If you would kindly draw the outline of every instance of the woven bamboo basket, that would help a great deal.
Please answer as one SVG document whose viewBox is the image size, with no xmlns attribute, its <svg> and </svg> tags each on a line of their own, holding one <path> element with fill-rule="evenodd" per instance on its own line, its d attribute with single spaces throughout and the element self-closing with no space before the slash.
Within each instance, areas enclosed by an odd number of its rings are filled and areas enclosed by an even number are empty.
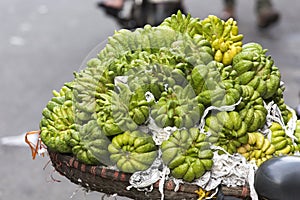
<svg viewBox="0 0 300 200">
<path fill-rule="evenodd" d="M 129 181 L 131 174 L 117 171 L 101 166 L 93 166 L 84 164 L 80 162 L 72 155 L 59 153 L 48 150 L 49 155 L 53 166 L 57 172 L 64 176 L 74 183 L 88 189 L 88 190 L 101 192 L 110 195 L 116 194 L 138 200 L 155 199 L 161 199 L 161 195 L 158 188 L 159 186 L 159 180 L 153 186 L 153 190 L 150 192 L 139 191 L 133 187 L 129 190 L 125 189 L 130 185 Z M 176 200 L 189 199 L 193 200 L 199 199 L 199 195 L 194 191 L 199 190 L 198 186 L 188 183 L 180 184 L 178 191 L 174 191 L 176 184 L 171 180 L 167 180 L 164 185 L 164 199 Z M 250 199 L 250 194 L 248 186 L 240 187 L 228 187 L 222 186 L 220 188 L 225 196 L 233 196 L 242 199 Z"/>
</svg>

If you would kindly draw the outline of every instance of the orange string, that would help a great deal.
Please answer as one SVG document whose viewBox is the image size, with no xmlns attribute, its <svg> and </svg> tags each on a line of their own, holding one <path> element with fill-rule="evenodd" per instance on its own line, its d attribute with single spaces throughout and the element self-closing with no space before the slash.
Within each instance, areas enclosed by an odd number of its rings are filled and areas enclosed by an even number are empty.
<svg viewBox="0 0 300 200">
<path fill-rule="evenodd" d="M 35 159 L 39 149 L 45 148 L 45 147 L 42 142 L 40 137 L 40 133 L 41 131 L 39 130 L 37 131 L 31 131 L 26 133 L 25 137 L 25 141 L 29 146 L 31 150 L 32 155 L 32 159 Z M 33 134 L 38 134 L 38 139 L 36 144 L 33 143 L 28 140 L 28 135 L 35 135 Z M 44 153 L 42 153 L 42 156 L 44 156 Z"/>
</svg>

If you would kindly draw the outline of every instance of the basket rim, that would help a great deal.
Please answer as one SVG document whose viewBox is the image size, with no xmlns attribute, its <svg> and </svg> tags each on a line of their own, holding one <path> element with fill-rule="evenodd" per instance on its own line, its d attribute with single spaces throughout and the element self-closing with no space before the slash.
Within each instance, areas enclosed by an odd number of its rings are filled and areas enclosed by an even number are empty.
<svg viewBox="0 0 300 200">
<path fill-rule="evenodd" d="M 139 191 L 135 188 L 131 188 L 130 190 L 125 189 L 130 186 L 129 181 L 132 174 L 118 171 L 102 165 L 88 165 L 81 162 L 72 154 L 65 154 L 57 152 L 47 149 L 50 159 L 55 170 L 75 184 L 80 185 L 89 190 L 94 191 L 103 192 L 107 194 L 113 194 L 117 193 L 118 195 L 123 196 L 131 197 L 135 199 L 139 199 L 140 198 L 135 196 L 142 196 L 145 194 Z M 169 179 L 164 182 L 164 189 L 165 197 L 168 195 L 175 195 L 175 197 L 185 195 L 191 197 L 187 199 L 198 199 L 198 195 L 196 192 L 200 187 L 194 184 L 187 183 L 185 182 L 180 184 L 178 190 L 174 192 L 176 185 L 172 179 Z M 246 198 L 250 196 L 250 191 L 248 186 L 236 187 L 227 187 L 222 185 L 221 188 L 224 195 L 233 196 L 241 198 Z M 153 184 L 153 190 L 141 199 L 148 199 L 145 197 L 149 196 L 152 200 L 154 195 L 154 200 L 158 194 L 160 195 L 159 189 L 159 185 L 160 179 L 157 182 Z M 114 186 L 118 185 L 119 188 L 115 188 L 108 185 L 111 184 Z"/>
</svg>

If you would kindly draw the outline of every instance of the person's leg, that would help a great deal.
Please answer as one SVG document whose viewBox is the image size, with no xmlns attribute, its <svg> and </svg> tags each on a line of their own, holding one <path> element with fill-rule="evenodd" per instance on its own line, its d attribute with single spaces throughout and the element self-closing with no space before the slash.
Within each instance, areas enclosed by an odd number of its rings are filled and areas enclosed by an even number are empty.
<svg viewBox="0 0 300 200">
<path fill-rule="evenodd" d="M 221 15 L 221 18 L 226 21 L 227 20 L 230 18 L 235 18 L 235 0 L 223 0 L 224 7 Z"/>
<path fill-rule="evenodd" d="M 258 27 L 262 28 L 266 28 L 275 23 L 279 20 L 280 14 L 273 8 L 271 0 L 258 0 L 256 1 L 256 5 L 257 23 Z"/>
<path fill-rule="evenodd" d="M 272 4 L 270 0 L 257 0 L 256 3 L 256 10 L 258 13 L 260 9 L 263 8 L 268 8 L 272 7 Z"/>
<path fill-rule="evenodd" d="M 224 0 L 224 2 L 225 6 L 234 7 L 235 3 L 235 0 Z"/>
</svg>

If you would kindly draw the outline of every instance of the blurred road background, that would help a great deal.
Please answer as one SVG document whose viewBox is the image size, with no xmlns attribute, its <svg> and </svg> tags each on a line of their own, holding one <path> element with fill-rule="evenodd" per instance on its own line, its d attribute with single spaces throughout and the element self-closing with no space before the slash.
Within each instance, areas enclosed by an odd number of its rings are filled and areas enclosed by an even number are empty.
<svg viewBox="0 0 300 200">
<path fill-rule="evenodd" d="M 96 56 L 90 53 L 93 48 L 102 42 L 116 30 L 120 28 L 113 19 L 106 16 L 103 11 L 96 7 L 97 0 L 61 0 L 57 1 L 41 0 L 0 0 L 0 58 L 1 62 L 0 73 L 0 84 L 2 88 L 2 94 L 0 100 L 0 138 L 11 136 L 18 136 L 25 132 L 38 129 L 42 110 L 52 95 L 52 89 L 59 90 L 64 83 L 73 79 L 73 71 L 80 69 L 87 60 L 87 56 Z M 48 161 L 48 157 L 32 160 L 29 148 L 22 146 L 12 146 L 0 144 L 0 200 L 64 200 L 68 199 L 81 200 L 110 199 L 102 194 L 94 192 L 86 194 L 78 187 L 53 171 L 51 165 L 43 169 Z M 274 59 L 282 74 L 282 80 L 286 83 L 285 100 L 288 105 L 295 107 L 298 103 L 298 98 L 300 79 L 300 27 L 299 23 L 300 17 L 300 5 L 297 0 L 282 1 L 276 0 L 273 5 L 280 10 L 282 16 L 279 24 L 265 31 L 260 31 L 256 28 L 254 10 L 254 1 L 238 1 L 237 13 L 240 32 L 245 35 L 244 42 L 254 41 L 263 45 Z M 222 0 L 185 0 L 186 9 L 195 17 L 204 18 L 210 14 L 218 15 L 222 7 Z M 50 177 L 51 174 L 62 182 L 53 182 Z M 115 197 L 119 199 L 127 199 L 122 197 Z"/>
</svg>

